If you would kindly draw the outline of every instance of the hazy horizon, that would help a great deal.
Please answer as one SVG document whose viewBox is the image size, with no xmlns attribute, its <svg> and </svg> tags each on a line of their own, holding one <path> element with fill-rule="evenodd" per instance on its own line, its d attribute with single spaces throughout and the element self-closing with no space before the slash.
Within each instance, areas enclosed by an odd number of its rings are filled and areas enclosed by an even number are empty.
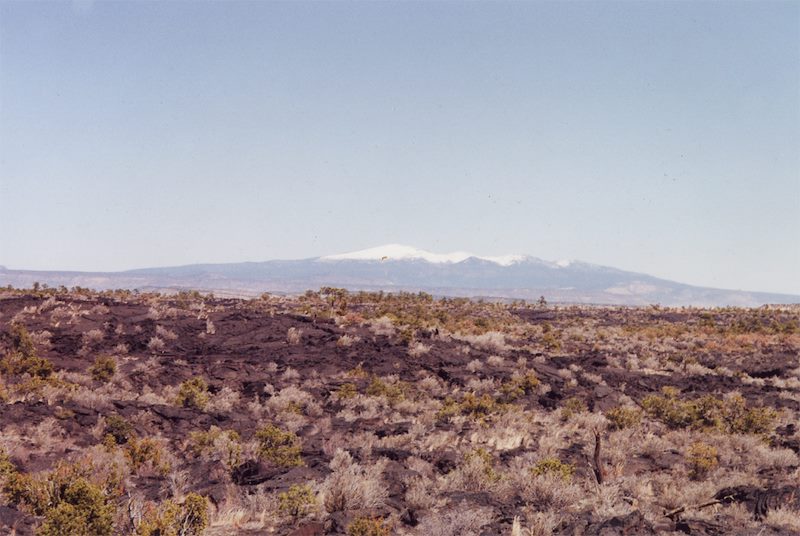
<svg viewBox="0 0 800 536">
<path fill-rule="evenodd" d="M 107 271 L 188 264 L 310 258 L 398 243 L 440 253 L 463 250 L 482 255 L 528 254 L 548 260 L 577 259 L 699 286 L 800 295 L 800 2 L 496 3 L 261 3 L 5 2 L 0 5 L 0 264 L 12 269 Z"/>
</svg>

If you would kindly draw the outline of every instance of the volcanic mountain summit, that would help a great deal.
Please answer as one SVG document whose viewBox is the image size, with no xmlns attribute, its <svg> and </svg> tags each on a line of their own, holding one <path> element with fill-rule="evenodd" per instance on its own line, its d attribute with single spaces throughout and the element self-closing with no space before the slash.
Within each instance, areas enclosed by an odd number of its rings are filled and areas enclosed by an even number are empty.
<svg viewBox="0 0 800 536">
<path fill-rule="evenodd" d="M 439 254 L 397 243 L 358 251 L 297 260 L 190 265 L 139 269 L 117 272 L 77 272 L 14 270 L 0 269 L 0 285 L 29 286 L 36 282 L 56 286 L 78 286 L 99 289 L 179 290 L 190 289 L 245 296 L 265 292 L 296 293 L 325 286 L 343 287 L 351 290 L 428 292 L 437 295 L 531 300 L 544 296 L 549 302 L 633 305 L 661 304 L 671 306 L 716 306 L 721 305 L 756 306 L 768 303 L 800 303 L 799 296 L 696 287 L 651 276 L 578 261 L 548 261 L 526 255 L 481 256 L 463 252 Z"/>
</svg>

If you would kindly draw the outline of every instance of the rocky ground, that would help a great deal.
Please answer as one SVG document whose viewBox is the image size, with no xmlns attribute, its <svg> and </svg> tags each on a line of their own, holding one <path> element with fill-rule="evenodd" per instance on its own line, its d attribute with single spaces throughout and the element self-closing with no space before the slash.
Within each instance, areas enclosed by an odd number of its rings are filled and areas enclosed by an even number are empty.
<svg viewBox="0 0 800 536">
<path fill-rule="evenodd" d="M 168 296 L 40 289 L 3 291 L 0 298 L 0 534 L 348 534 L 352 535 L 727 534 L 800 534 L 800 431 L 800 308 L 702 309 L 576 307 L 436 300 L 426 295 L 353 294 L 330 288 L 295 298 L 268 296 L 252 300 L 217 299 L 192 293 Z"/>
</svg>

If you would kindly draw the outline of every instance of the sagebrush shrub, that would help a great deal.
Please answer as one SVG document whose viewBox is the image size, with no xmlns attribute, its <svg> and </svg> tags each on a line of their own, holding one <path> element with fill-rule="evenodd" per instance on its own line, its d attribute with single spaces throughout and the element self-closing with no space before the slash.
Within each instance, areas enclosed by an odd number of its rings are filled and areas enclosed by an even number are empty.
<svg viewBox="0 0 800 536">
<path fill-rule="evenodd" d="M 549 457 L 538 461 L 531 469 L 531 471 L 534 476 L 550 475 L 555 475 L 566 481 L 570 481 L 575 471 L 575 467 L 568 463 L 566 463 L 555 457 Z"/>
<path fill-rule="evenodd" d="M 346 530 L 348 536 L 390 536 L 390 530 L 382 518 L 374 517 L 376 518 L 360 516 L 356 518 L 348 525 Z"/>
<path fill-rule="evenodd" d="M 303 461 L 301 457 L 301 447 L 299 438 L 293 433 L 289 431 L 284 431 L 273 425 L 269 424 L 256 432 L 256 438 L 259 443 L 258 451 L 259 456 L 279 466 L 285 467 L 298 466 L 303 465 Z"/>
<path fill-rule="evenodd" d="M 310 513 L 316 508 L 317 501 L 314 492 L 308 484 L 300 485 L 294 484 L 285 492 L 278 494 L 279 506 L 279 511 L 290 516 L 296 521 Z"/>
<path fill-rule="evenodd" d="M 637 426 L 641 422 L 642 412 L 638 408 L 619 406 L 609 410 L 605 414 L 606 419 L 608 420 L 612 429 L 620 430 Z"/>
<path fill-rule="evenodd" d="M 206 498 L 196 493 L 189 493 L 182 504 L 170 499 L 164 501 L 158 505 L 148 504 L 144 511 L 141 519 L 136 527 L 136 536 L 200 536 L 208 525 L 208 504 Z"/>
<path fill-rule="evenodd" d="M 199 377 L 195 377 L 185 381 L 180 385 L 179 392 L 176 398 L 175 403 L 180 406 L 191 408 L 204 409 L 207 404 L 209 399 L 208 388 L 207 384 L 203 378 Z"/>
<path fill-rule="evenodd" d="M 89 371 L 93 379 L 97 381 L 106 382 L 112 378 L 116 372 L 117 368 L 116 362 L 111 356 L 98 356 L 93 364 L 90 368 Z"/>
<path fill-rule="evenodd" d="M 713 446 L 699 441 L 692 444 L 688 450 L 685 457 L 690 470 L 690 476 L 695 479 L 704 478 L 707 474 L 718 466 L 719 457 L 717 449 Z"/>
</svg>

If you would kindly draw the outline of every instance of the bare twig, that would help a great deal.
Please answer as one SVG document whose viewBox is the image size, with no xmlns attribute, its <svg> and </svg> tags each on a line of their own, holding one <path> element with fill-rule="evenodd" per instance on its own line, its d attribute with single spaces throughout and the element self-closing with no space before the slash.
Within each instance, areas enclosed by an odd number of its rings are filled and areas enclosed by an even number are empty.
<svg viewBox="0 0 800 536">
<path fill-rule="evenodd" d="M 594 433 L 595 438 L 594 461 L 594 474 L 599 485 L 602 485 L 605 479 L 605 472 L 602 465 L 601 460 L 601 443 L 602 439 L 599 431 L 595 430 Z"/>
<path fill-rule="evenodd" d="M 673 518 L 687 510 L 692 509 L 700 509 L 719 504 L 720 504 L 724 501 L 716 499 L 711 501 L 697 505 L 689 506 L 685 505 L 665 513 L 665 517 Z"/>
</svg>

